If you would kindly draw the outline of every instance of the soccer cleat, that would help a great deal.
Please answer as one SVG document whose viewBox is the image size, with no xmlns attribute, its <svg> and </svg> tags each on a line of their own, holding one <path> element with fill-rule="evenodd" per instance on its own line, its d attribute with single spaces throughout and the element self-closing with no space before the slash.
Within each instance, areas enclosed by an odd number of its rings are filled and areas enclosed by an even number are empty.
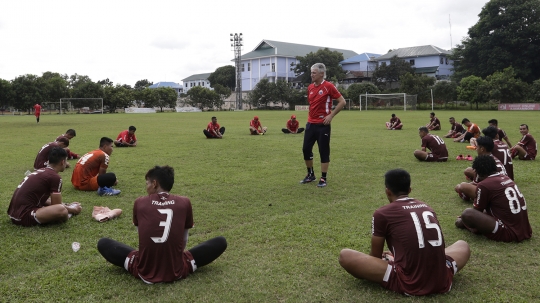
<svg viewBox="0 0 540 303">
<path fill-rule="evenodd" d="M 101 196 L 112 196 L 120 194 L 121 192 L 122 191 L 118 190 L 108 187 L 100 187 L 97 191 L 98 195 Z"/>
<path fill-rule="evenodd" d="M 320 178 L 319 183 L 318 182 L 317 187 L 326 187 L 327 185 L 327 183 L 325 179 L 324 178 Z"/>
<path fill-rule="evenodd" d="M 312 175 L 308 174 L 304 179 L 300 181 L 300 184 L 304 184 L 309 183 L 316 180 L 316 179 L 315 175 Z"/>
<path fill-rule="evenodd" d="M 456 159 L 457 160 L 464 160 L 463 154 L 462 156 L 461 154 L 457 156 Z"/>
<path fill-rule="evenodd" d="M 471 155 L 467 155 L 467 157 L 465 159 L 468 161 L 473 161 L 473 157 Z"/>
</svg>

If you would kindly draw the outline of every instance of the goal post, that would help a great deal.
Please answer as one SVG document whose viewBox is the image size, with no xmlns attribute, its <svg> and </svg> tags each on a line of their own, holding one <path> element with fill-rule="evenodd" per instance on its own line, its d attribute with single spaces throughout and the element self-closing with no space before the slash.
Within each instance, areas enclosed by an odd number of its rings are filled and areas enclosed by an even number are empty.
<svg viewBox="0 0 540 303">
<path fill-rule="evenodd" d="M 408 110 L 416 110 L 417 95 L 409 95 L 405 93 L 383 94 L 370 94 L 366 93 L 366 94 L 359 95 L 360 111 L 361 111 L 363 106 L 365 111 L 366 110 L 371 107 L 373 109 L 399 109 L 403 108 L 404 111 Z"/>
<path fill-rule="evenodd" d="M 60 113 L 61 114 L 69 112 L 76 113 L 89 114 L 93 114 L 97 113 L 104 114 L 103 98 L 61 98 L 59 103 Z"/>
</svg>

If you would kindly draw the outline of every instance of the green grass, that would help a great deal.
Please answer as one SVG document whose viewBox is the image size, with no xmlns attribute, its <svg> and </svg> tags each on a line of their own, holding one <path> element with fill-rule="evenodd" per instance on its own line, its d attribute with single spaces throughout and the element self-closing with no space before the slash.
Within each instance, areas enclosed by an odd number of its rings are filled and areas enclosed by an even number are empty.
<svg viewBox="0 0 540 303">
<path fill-rule="evenodd" d="M 45 115 L 37 125 L 33 116 L 0 116 L 1 146 L 0 208 L 5 212 L 0 218 L 0 302 L 106 301 L 141 302 L 366 302 L 408 301 L 451 302 L 459 301 L 528 302 L 540 299 L 539 281 L 540 247 L 537 232 L 540 227 L 539 196 L 540 163 L 515 160 L 514 168 L 517 184 L 526 198 L 533 239 L 517 244 L 496 243 L 453 227 L 455 217 L 469 205 L 458 198 L 452 187 L 464 179 L 462 172 L 471 162 L 452 160 L 446 163 L 420 163 L 412 154 L 420 145 L 417 128 L 429 121 L 429 111 L 396 112 L 405 125 L 403 131 L 386 131 L 383 124 L 390 119 L 390 111 L 341 112 L 333 121 L 331 162 L 327 188 L 321 189 L 312 184 L 297 184 L 306 175 L 302 152 L 302 135 L 283 135 L 280 130 L 292 112 L 277 111 L 243 112 L 73 115 Z M 337 261 L 340 249 L 347 247 L 369 253 L 372 212 L 387 202 L 384 193 L 383 176 L 386 171 L 397 167 L 407 169 L 412 175 L 412 196 L 430 204 L 438 214 L 447 246 L 460 238 L 471 244 L 472 256 L 466 267 L 456 275 L 450 294 L 419 298 L 409 298 L 387 291 L 376 284 L 355 279 L 342 270 Z M 176 171 L 176 182 L 172 193 L 188 196 L 193 203 L 195 226 L 190 232 L 188 247 L 218 235 L 226 236 L 229 244 L 227 251 L 217 260 L 183 281 L 149 286 L 131 276 L 122 269 L 107 263 L 96 250 L 99 237 L 109 237 L 136 247 L 139 238 L 131 222 L 133 200 L 145 193 L 144 173 L 153 165 L 172 165 Z M 130 125 L 137 126 L 138 148 L 114 149 L 108 170 L 117 174 L 122 195 L 115 197 L 98 197 L 95 192 L 75 192 L 70 183 L 72 168 L 62 173 L 64 202 L 79 201 L 83 206 L 83 212 L 65 224 L 26 228 L 14 226 L 5 213 L 13 192 L 33 163 L 36 154 L 42 145 L 52 140 L 69 128 L 77 129 L 77 137 L 72 140 L 70 148 L 75 152 L 83 154 L 98 147 L 100 136 L 114 137 Z M 534 137 L 540 140 L 540 122 L 537 112 L 441 111 L 436 113 L 443 123 L 443 131 L 434 132 L 442 136 L 449 130 L 448 118 L 454 115 L 458 121 L 465 117 L 485 128 L 490 118 L 497 118 L 513 143 L 519 140 L 519 124 L 528 123 Z M 93 221 L 91 211 L 96 204 L 125 210 L 119 219 L 104 223 Z M 206 140 L 201 131 L 215 114 L 220 124 L 226 127 L 225 140 Z M 255 113 L 270 130 L 266 136 L 248 136 L 249 121 Z M 450 157 L 469 152 L 464 145 L 447 141 Z M 81 250 L 75 253 L 70 249 L 73 241 L 81 242 Z M 315 172 L 320 175 L 319 157 L 315 146 Z M 305 124 L 307 112 L 296 112 L 300 121 Z"/>
</svg>

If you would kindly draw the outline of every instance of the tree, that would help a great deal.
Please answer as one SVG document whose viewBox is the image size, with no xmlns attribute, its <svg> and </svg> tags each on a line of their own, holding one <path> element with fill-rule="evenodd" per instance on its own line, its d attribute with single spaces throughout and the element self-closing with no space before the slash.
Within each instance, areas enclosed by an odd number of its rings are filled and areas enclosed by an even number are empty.
<svg viewBox="0 0 540 303">
<path fill-rule="evenodd" d="M 125 108 L 130 106 L 133 98 L 131 90 L 124 87 L 124 86 L 118 84 L 116 86 L 108 85 L 103 88 L 104 92 L 104 106 L 108 106 L 109 112 L 113 113 L 118 108 Z"/>
<path fill-rule="evenodd" d="M 408 73 L 401 76 L 400 79 L 400 91 L 412 95 L 417 95 L 417 102 L 424 102 L 430 100 L 431 93 L 430 88 L 435 82 L 435 78 L 423 75 L 419 75 Z"/>
<path fill-rule="evenodd" d="M 104 98 L 104 91 L 103 87 L 99 84 L 89 81 L 91 82 L 87 82 L 77 83 L 75 87 L 72 91 L 72 98 Z M 91 109 L 98 109 L 100 105 L 94 102 L 88 101 L 83 101 L 78 103 L 79 106 L 84 107 L 88 107 Z"/>
<path fill-rule="evenodd" d="M 0 107 L 1 109 L 5 109 L 10 106 L 13 105 L 14 99 L 14 91 L 13 91 L 11 83 L 9 81 L 2 79 L 0 79 Z"/>
<path fill-rule="evenodd" d="M 515 70 L 517 77 L 529 83 L 540 78 L 540 30 L 540 0 L 491 0 L 485 4 L 479 15 L 479 21 L 469 29 L 467 37 L 455 48 L 451 58 L 455 61 L 454 66 L 455 70 L 454 79 L 459 80 L 467 76 L 474 75 L 484 78 L 511 65 Z"/>
<path fill-rule="evenodd" d="M 70 76 L 67 80 L 69 85 L 69 88 L 72 90 L 85 83 L 93 82 L 92 81 L 88 76 L 84 75 L 78 75 L 76 72 L 75 74 Z"/>
<path fill-rule="evenodd" d="M 530 87 L 529 95 L 529 99 L 535 102 L 540 102 L 540 79 L 533 82 Z M 0 97 L 1 99 L 1 95 Z"/>
<path fill-rule="evenodd" d="M 68 81 L 67 80 L 68 78 L 66 74 L 62 75 L 58 73 L 49 72 L 45 72 L 39 80 L 43 95 L 44 102 L 58 102 L 60 98 L 64 98 L 69 97 Z"/>
<path fill-rule="evenodd" d="M 214 92 L 216 92 L 219 97 L 219 104 L 216 104 L 217 107 L 221 109 L 224 103 L 224 100 L 229 97 L 232 93 L 231 89 L 220 84 L 215 84 L 213 88 L 214 88 Z"/>
<path fill-rule="evenodd" d="M 433 91 L 434 99 L 442 101 L 446 104 L 449 102 L 456 100 L 457 96 L 457 86 L 455 82 L 447 81 L 438 81 L 433 87 Z"/>
<path fill-rule="evenodd" d="M 11 84 L 12 84 L 13 93 L 14 93 L 13 105 L 16 109 L 29 112 L 34 104 L 43 102 L 43 97 L 38 76 L 30 74 L 26 74 L 18 77 L 13 80 Z"/>
<path fill-rule="evenodd" d="M 256 108 L 262 106 L 267 107 L 269 102 L 273 101 L 275 84 L 274 83 L 270 83 L 268 79 L 261 79 L 257 84 L 253 90 L 248 94 L 247 100 L 250 105 Z"/>
<path fill-rule="evenodd" d="M 139 90 L 141 90 L 148 87 L 149 86 L 153 85 L 153 82 L 149 82 L 147 79 L 143 79 L 136 82 L 134 86 L 134 89 Z"/>
<path fill-rule="evenodd" d="M 489 96 L 493 99 L 497 100 L 503 103 L 508 103 L 521 102 L 526 98 L 527 94 L 527 84 L 519 79 L 515 79 L 516 75 L 512 67 L 508 67 L 501 72 L 499 71 L 494 73 L 486 78 L 489 88 Z"/>
<path fill-rule="evenodd" d="M 228 88 L 234 90 L 236 86 L 236 70 L 234 66 L 230 65 L 226 65 L 218 68 L 212 73 L 209 75 L 208 80 L 210 81 L 210 85 L 213 89 L 218 84 Z"/>
<path fill-rule="evenodd" d="M 338 51 L 331 51 L 327 48 L 319 49 L 316 53 L 311 52 L 303 56 L 297 56 L 296 58 L 298 61 L 294 68 L 295 74 L 300 77 L 301 82 L 305 84 L 311 83 L 311 68 L 313 64 L 318 63 L 324 63 L 326 67 L 326 79 L 330 79 L 334 77 L 339 81 L 340 81 L 345 77 L 345 73 L 341 67 L 340 62 L 344 60 L 343 54 Z"/>
<path fill-rule="evenodd" d="M 110 86 L 108 87 L 110 87 L 114 86 L 113 82 L 109 80 L 109 78 L 103 80 L 101 80 L 96 83 L 99 84 L 104 87 Z"/>
<path fill-rule="evenodd" d="M 157 107 L 159 107 L 161 112 L 163 112 L 163 107 L 170 108 L 175 108 L 178 96 L 177 92 L 172 88 L 170 87 L 160 87 L 155 89 L 150 89 L 156 91 L 158 96 L 158 100 L 156 104 Z"/>
<path fill-rule="evenodd" d="M 459 100 L 469 101 L 471 104 L 471 109 L 473 103 L 476 103 L 476 109 L 478 109 L 478 104 L 481 102 L 486 102 L 488 98 L 488 91 L 489 89 L 486 81 L 479 77 L 475 76 L 469 76 L 462 79 L 459 86 L 457 88 L 457 92 Z"/>
<path fill-rule="evenodd" d="M 192 106 L 197 107 L 201 109 L 210 109 L 214 108 L 215 104 L 219 104 L 219 95 L 215 92 L 207 88 L 201 86 L 197 86 L 192 88 L 187 92 L 188 99 L 187 103 Z"/>
<path fill-rule="evenodd" d="M 366 93 L 371 94 L 378 94 L 381 92 L 380 91 L 374 84 L 370 83 L 355 83 L 350 85 L 347 89 L 347 94 L 350 99 L 355 103 L 353 104 L 359 104 L 360 100 L 360 95 L 365 95 Z"/>
<path fill-rule="evenodd" d="M 390 60 L 390 64 L 381 64 L 377 66 L 373 73 L 373 80 L 377 86 L 381 89 L 392 88 L 393 84 L 399 81 L 400 77 L 408 73 L 414 74 L 414 69 L 409 62 L 399 58 L 397 56 L 393 56 Z"/>
</svg>

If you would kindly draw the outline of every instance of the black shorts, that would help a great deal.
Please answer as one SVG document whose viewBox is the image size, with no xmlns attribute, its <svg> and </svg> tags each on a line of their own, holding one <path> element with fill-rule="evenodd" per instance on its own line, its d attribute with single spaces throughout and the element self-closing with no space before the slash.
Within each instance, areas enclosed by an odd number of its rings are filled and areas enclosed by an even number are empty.
<svg viewBox="0 0 540 303">
<path fill-rule="evenodd" d="M 331 126 L 322 124 L 315 124 L 307 123 L 304 137 L 303 148 L 304 160 L 313 160 L 313 155 L 312 150 L 316 141 L 318 145 L 321 163 L 326 163 L 330 162 L 330 146 Z"/>
</svg>

